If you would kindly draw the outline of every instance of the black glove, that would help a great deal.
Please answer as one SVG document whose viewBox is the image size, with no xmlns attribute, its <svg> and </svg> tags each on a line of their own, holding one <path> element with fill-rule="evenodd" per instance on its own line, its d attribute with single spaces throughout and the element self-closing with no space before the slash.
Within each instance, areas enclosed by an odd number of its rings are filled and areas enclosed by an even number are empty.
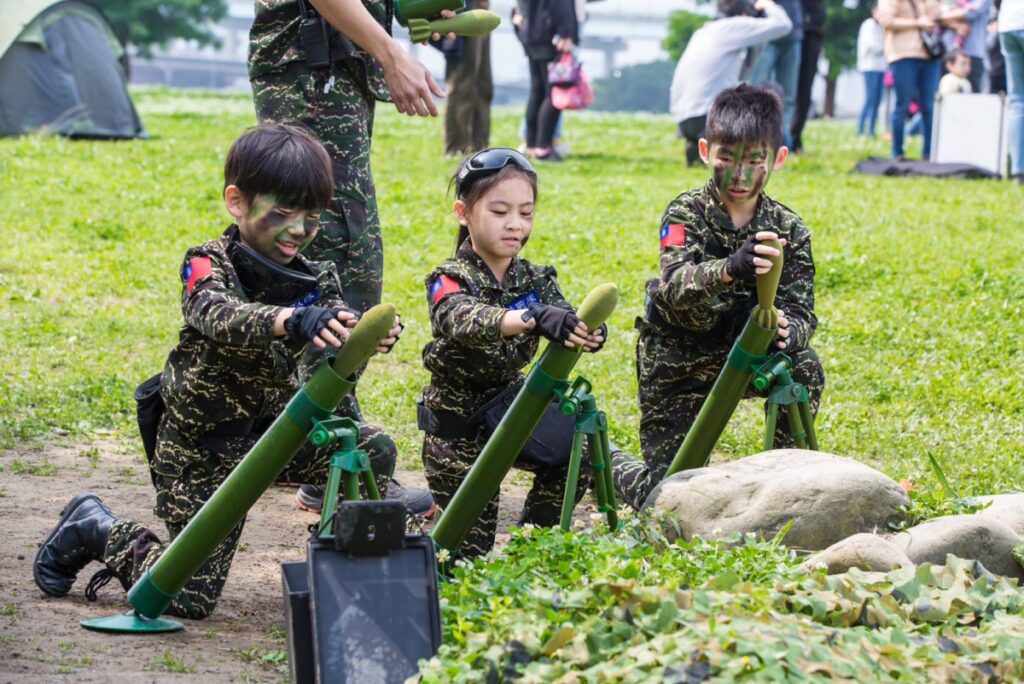
<svg viewBox="0 0 1024 684">
<path fill-rule="evenodd" d="M 529 332 L 533 334 L 538 334 L 549 340 L 562 344 L 566 342 L 580 322 L 574 311 L 553 306 L 537 303 L 530 306 L 522 316 L 522 320 L 529 321 L 532 317 L 535 321 L 535 326 Z"/>
<path fill-rule="evenodd" d="M 762 242 L 758 240 L 752 235 L 741 245 L 737 251 L 727 258 L 726 265 L 726 271 L 730 277 L 736 280 L 749 282 L 753 281 L 756 275 L 756 267 L 754 264 L 754 259 L 757 255 L 754 248 Z"/>
<path fill-rule="evenodd" d="M 596 331 L 591 331 L 594 333 L 601 333 L 602 341 L 598 343 L 596 347 L 588 351 L 592 353 L 596 352 L 602 349 L 607 340 L 608 334 L 608 328 L 606 324 L 602 324 Z"/>
<path fill-rule="evenodd" d="M 314 340 L 323 329 L 328 326 L 331 320 L 336 320 L 339 309 L 316 306 L 298 307 L 284 323 L 285 332 L 291 340 L 307 342 Z"/>
</svg>

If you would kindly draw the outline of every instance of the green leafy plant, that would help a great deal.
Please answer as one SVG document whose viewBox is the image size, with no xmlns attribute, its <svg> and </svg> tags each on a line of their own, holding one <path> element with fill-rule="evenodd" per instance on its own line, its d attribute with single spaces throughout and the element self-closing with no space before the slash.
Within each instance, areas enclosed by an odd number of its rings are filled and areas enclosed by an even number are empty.
<svg viewBox="0 0 1024 684">
<path fill-rule="evenodd" d="M 152 671 L 176 673 L 195 673 L 195 666 L 187 665 L 183 659 L 177 657 L 165 650 L 162 654 L 153 658 L 143 669 L 147 671 Z"/>
</svg>

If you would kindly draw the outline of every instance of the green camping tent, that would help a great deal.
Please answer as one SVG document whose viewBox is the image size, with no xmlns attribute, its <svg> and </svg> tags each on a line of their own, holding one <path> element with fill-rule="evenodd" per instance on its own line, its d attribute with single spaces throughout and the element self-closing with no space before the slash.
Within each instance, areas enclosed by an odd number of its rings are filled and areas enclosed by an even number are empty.
<svg viewBox="0 0 1024 684">
<path fill-rule="evenodd" d="M 0 136 L 17 135 L 37 129 L 74 137 L 111 138 L 145 137 L 145 132 L 127 90 L 127 80 L 121 58 L 125 51 L 103 14 L 91 5 L 73 0 L 0 0 Z"/>
</svg>

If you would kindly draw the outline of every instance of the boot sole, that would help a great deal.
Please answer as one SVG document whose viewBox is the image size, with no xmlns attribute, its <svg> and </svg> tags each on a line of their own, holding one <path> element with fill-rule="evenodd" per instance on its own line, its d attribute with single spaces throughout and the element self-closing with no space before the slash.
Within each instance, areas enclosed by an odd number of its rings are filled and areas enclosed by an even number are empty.
<svg viewBox="0 0 1024 684">
<path fill-rule="evenodd" d="M 48 536 L 43 541 L 38 550 L 33 563 L 33 573 L 35 582 L 40 589 L 48 595 L 58 597 L 65 596 L 70 590 L 70 585 L 67 591 L 54 593 L 51 589 L 47 588 L 38 573 L 39 562 L 44 548 L 52 540 L 63 525 L 75 510 L 79 506 L 86 501 L 93 499 L 100 501 L 98 496 L 89 492 L 85 492 L 77 495 L 68 503 L 62 511 L 60 519 Z"/>
</svg>

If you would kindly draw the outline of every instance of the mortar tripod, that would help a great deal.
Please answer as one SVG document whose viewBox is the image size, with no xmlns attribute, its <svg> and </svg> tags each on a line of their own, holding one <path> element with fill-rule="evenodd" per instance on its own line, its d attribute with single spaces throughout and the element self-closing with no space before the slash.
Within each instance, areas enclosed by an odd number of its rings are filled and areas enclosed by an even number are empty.
<svg viewBox="0 0 1024 684">
<path fill-rule="evenodd" d="M 810 410 L 808 390 L 804 386 L 793 381 L 791 373 L 792 361 L 789 356 L 781 352 L 776 353 L 758 360 L 762 362 L 754 368 L 752 383 L 758 391 L 768 391 L 766 407 L 766 419 L 763 450 L 767 451 L 773 448 L 774 438 L 780 406 L 788 406 L 787 419 L 790 434 L 799 447 L 804 449 L 819 450 L 814 425 L 814 418 Z"/>
<path fill-rule="evenodd" d="M 609 441 L 607 431 L 608 424 L 606 414 L 598 410 L 591 383 L 584 376 L 578 376 L 569 388 L 564 391 L 555 390 L 559 397 L 558 408 L 563 415 L 575 417 L 573 441 L 561 513 L 560 524 L 562 530 L 569 531 L 582 462 L 583 444 L 586 439 L 594 481 L 594 489 L 599 511 L 606 514 L 610 528 L 613 532 L 619 528 L 613 484 Z"/>
</svg>

